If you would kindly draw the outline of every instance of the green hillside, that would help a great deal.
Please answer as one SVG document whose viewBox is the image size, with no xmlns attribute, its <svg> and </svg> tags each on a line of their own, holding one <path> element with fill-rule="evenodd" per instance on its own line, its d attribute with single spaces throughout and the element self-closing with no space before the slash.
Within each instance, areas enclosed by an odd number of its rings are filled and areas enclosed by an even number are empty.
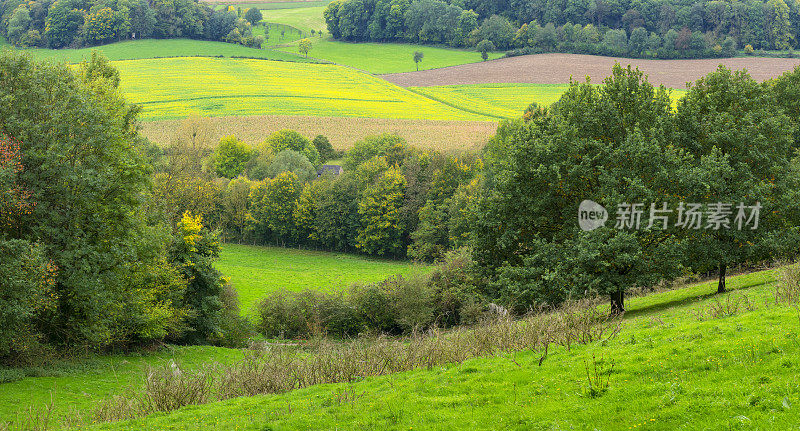
<svg viewBox="0 0 800 431">
<path fill-rule="evenodd" d="M 141 420 L 104 425 L 97 428 L 111 430 L 136 429 L 150 430 L 177 429 L 261 430 L 270 429 L 533 429 L 671 430 L 676 429 L 789 429 L 800 420 L 800 383 L 797 372 L 799 352 L 797 311 L 792 307 L 774 303 L 775 271 L 768 271 L 729 279 L 733 293 L 720 297 L 712 294 L 716 287 L 711 283 L 702 283 L 673 291 L 632 299 L 621 332 L 614 339 L 552 350 L 539 366 L 540 354 L 532 352 L 498 352 L 494 357 L 470 359 L 462 363 L 338 384 L 316 386 L 283 394 L 240 398 L 202 406 L 187 407 L 169 415 L 156 415 Z"/>
</svg>

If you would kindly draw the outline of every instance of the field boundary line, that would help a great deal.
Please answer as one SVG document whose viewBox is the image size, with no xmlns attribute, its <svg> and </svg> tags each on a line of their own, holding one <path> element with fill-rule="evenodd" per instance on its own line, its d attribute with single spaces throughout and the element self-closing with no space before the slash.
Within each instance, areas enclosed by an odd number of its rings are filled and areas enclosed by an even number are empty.
<svg viewBox="0 0 800 431">
<path fill-rule="evenodd" d="M 495 118 L 501 120 L 508 120 L 512 118 L 499 116 L 494 114 L 468 109 L 453 103 L 434 96 L 423 93 L 415 89 L 408 87 L 400 87 L 408 91 L 434 101 L 468 113 L 490 117 Z"/>
</svg>

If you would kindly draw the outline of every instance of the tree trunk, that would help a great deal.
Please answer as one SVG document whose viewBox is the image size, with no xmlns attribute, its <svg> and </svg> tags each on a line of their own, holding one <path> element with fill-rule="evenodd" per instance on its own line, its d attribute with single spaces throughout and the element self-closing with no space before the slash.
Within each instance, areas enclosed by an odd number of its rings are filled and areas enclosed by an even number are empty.
<svg viewBox="0 0 800 431">
<path fill-rule="evenodd" d="M 718 288 L 717 293 L 725 293 L 726 291 L 726 271 L 727 267 L 725 263 L 720 263 L 719 266 L 719 275 Z"/>
<path fill-rule="evenodd" d="M 624 313 L 625 309 L 624 308 L 624 291 L 621 290 L 610 294 L 610 298 L 611 308 L 610 313 L 615 316 Z"/>
</svg>

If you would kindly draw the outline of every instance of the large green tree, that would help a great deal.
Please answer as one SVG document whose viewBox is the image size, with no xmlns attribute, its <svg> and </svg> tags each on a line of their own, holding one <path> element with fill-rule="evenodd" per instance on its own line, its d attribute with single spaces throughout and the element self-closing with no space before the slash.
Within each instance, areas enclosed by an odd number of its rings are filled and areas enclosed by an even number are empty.
<svg viewBox="0 0 800 431">
<path fill-rule="evenodd" d="M 379 177 L 376 182 L 365 191 L 358 205 L 358 213 L 361 217 L 361 223 L 356 240 L 356 247 L 369 254 L 388 255 L 398 255 L 403 253 L 403 236 L 404 228 L 401 223 L 400 210 L 405 194 L 406 181 L 398 168 L 390 168 Z"/>
<path fill-rule="evenodd" d="M 476 229 L 473 235 L 476 260 L 495 281 L 488 294 L 521 311 L 532 305 L 557 303 L 571 296 L 592 293 L 610 296 L 614 313 L 624 311 L 624 291 L 633 286 L 651 285 L 677 268 L 674 250 L 678 243 L 668 231 L 645 225 L 614 227 L 613 215 L 606 226 L 584 233 L 578 225 L 578 209 L 583 200 L 593 200 L 613 212 L 626 203 L 673 203 L 674 197 L 664 192 L 678 187 L 674 182 L 685 157 L 669 145 L 660 130 L 671 122 L 671 103 L 667 90 L 650 85 L 638 70 L 624 69 L 616 65 L 611 76 L 598 86 L 573 82 L 565 94 L 551 109 L 532 112 L 528 120 L 503 124 L 485 152 L 487 167 Z"/>
<path fill-rule="evenodd" d="M 19 184 L 30 194 L 26 197 L 33 205 L 5 233 L 7 238 L 40 244 L 43 254 L 55 267 L 52 291 L 57 299 L 53 313 L 39 326 L 49 340 L 56 343 L 97 347 L 148 338 L 144 326 L 131 326 L 125 314 L 127 300 L 155 307 L 162 299 L 148 290 L 145 281 L 132 275 L 143 273 L 134 269 L 157 264 L 164 246 L 164 235 L 158 228 L 146 226 L 141 204 L 147 191 L 150 169 L 144 155 L 149 147 L 136 133 L 136 115 L 138 108 L 126 105 L 118 93 L 112 73 L 88 73 L 104 68 L 103 63 L 81 65 L 76 73 L 66 66 L 34 61 L 28 56 L 4 52 L 0 57 L 0 136 L 7 136 L 20 144 L 23 169 L 18 175 Z"/>
<path fill-rule="evenodd" d="M 787 116 L 768 85 L 759 84 L 745 72 L 735 72 L 721 68 L 694 83 L 677 105 L 675 128 L 676 144 L 692 155 L 691 168 L 685 175 L 687 185 L 684 199 L 688 202 L 702 204 L 702 228 L 687 230 L 693 264 L 698 270 L 719 270 L 718 292 L 724 292 L 726 270 L 731 265 L 764 259 L 784 253 L 796 239 L 796 221 L 792 208 L 795 203 L 786 199 L 786 193 L 797 187 L 792 160 L 798 147 L 794 139 L 797 126 L 796 121 Z M 717 224 L 712 214 L 725 215 L 723 224 Z"/>
<path fill-rule="evenodd" d="M 231 135 L 222 138 L 211 157 L 211 162 L 218 176 L 228 178 L 234 178 L 243 173 L 253 154 L 252 149 L 245 143 L 239 140 L 235 136 Z"/>
</svg>

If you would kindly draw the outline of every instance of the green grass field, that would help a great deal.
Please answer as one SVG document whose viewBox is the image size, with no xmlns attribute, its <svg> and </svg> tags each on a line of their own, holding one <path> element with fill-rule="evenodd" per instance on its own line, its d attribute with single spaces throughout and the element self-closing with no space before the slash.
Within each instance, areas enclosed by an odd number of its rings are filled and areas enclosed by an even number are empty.
<svg viewBox="0 0 800 431">
<path fill-rule="evenodd" d="M 299 30 L 293 27 L 284 24 L 266 23 L 262 23 L 263 25 L 253 27 L 253 36 L 265 36 L 266 33 L 265 41 L 262 47 L 268 47 L 290 43 L 298 40 L 303 37 L 303 33 Z"/>
<path fill-rule="evenodd" d="M 240 7 L 244 10 L 251 8 L 257 8 L 260 10 L 290 9 L 319 7 L 324 7 L 330 2 L 326 0 L 320 1 L 273 1 L 263 2 L 241 3 L 222 4 L 222 3 L 217 4 L 213 7 L 216 9 L 226 8 L 230 5 L 232 5 L 236 8 Z"/>
<path fill-rule="evenodd" d="M 419 45 L 392 43 L 351 43 L 329 40 L 326 35 L 324 38 L 312 37 L 313 46 L 309 56 L 339 64 L 354 67 L 374 74 L 405 72 L 417 70 L 412 56 L 415 51 L 422 51 L 425 57 L 418 67 L 423 70 L 481 61 L 480 53 L 476 52 Z M 325 6 L 294 9 L 270 10 L 263 10 L 264 21 L 285 24 L 300 29 L 308 36 L 311 29 L 327 32 L 327 27 L 323 17 Z M 297 53 L 296 43 L 292 47 L 281 48 L 287 52 Z M 501 57 L 503 53 L 491 53 L 492 59 Z"/>
<path fill-rule="evenodd" d="M 350 43 L 317 38 L 312 38 L 312 48 L 308 56 L 334 63 L 348 66 L 376 74 L 397 73 L 415 71 L 416 66 L 413 60 L 413 52 L 418 51 L 423 52 L 424 58 L 419 64 L 419 69 L 424 70 L 482 61 L 481 56 L 478 52 L 410 44 L 390 43 Z M 297 53 L 297 48 L 295 44 L 290 47 L 280 49 L 286 52 Z M 489 58 L 494 59 L 502 57 L 503 53 L 491 53 Z"/>
<path fill-rule="evenodd" d="M 712 282 L 630 300 L 622 332 L 612 340 L 552 350 L 540 366 L 539 355 L 532 352 L 500 353 L 493 357 L 477 358 L 458 364 L 371 378 L 356 382 L 315 386 L 282 394 L 240 398 L 201 406 L 186 407 L 171 414 L 158 414 L 139 420 L 101 425 L 94 429 L 115 430 L 202 430 L 378 429 L 397 430 L 483 429 L 542 430 L 606 430 L 795 429 L 800 420 L 800 351 L 798 315 L 796 309 L 771 302 L 775 272 L 767 271 L 728 279 L 735 298 L 747 296 L 751 310 L 744 306 L 728 317 L 712 318 L 707 313 L 712 305 L 726 301 L 713 294 L 716 285 Z M 607 390 L 591 393 L 588 374 L 594 379 L 596 362 L 601 379 L 608 382 Z"/>
<path fill-rule="evenodd" d="M 322 64 L 311 64 L 245 59 L 188 58 L 169 58 L 122 61 L 112 63 L 120 70 L 122 81 L 121 88 L 128 102 L 143 105 L 142 119 L 182 118 L 194 113 L 206 116 L 241 115 L 295 115 L 427 119 L 432 120 L 486 120 L 490 118 L 455 109 L 408 91 L 376 77 L 341 66 Z"/>
<path fill-rule="evenodd" d="M 314 386 L 282 394 L 258 396 L 183 408 L 171 414 L 156 414 L 140 420 L 98 425 L 94 429 L 119 430 L 178 430 L 400 429 L 560 429 L 601 430 L 790 429 L 800 421 L 800 350 L 798 313 L 794 308 L 773 303 L 776 270 L 770 270 L 728 278 L 731 298 L 747 298 L 750 308 L 743 301 L 735 314 L 713 319 L 707 314 L 713 305 L 726 303 L 725 297 L 716 296 L 714 281 L 689 285 L 675 290 L 629 299 L 623 329 L 615 339 L 566 348 L 554 348 L 539 367 L 539 355 L 531 352 L 504 353 L 443 367 L 368 378 L 358 382 Z M 52 393 L 57 416 L 76 408 L 86 413 L 103 398 L 122 391 L 127 386 L 141 387 L 145 367 L 175 360 L 186 370 L 196 368 L 206 361 L 232 362 L 243 355 L 239 350 L 207 347 L 179 347 L 153 354 L 96 356 L 77 365 L 28 371 L 35 376 L 0 385 L 0 419 L 9 420 L 30 403 L 39 408 L 48 403 Z M 594 370 L 593 356 L 608 375 L 608 391 L 594 396 L 587 392 L 586 363 Z"/>
<path fill-rule="evenodd" d="M 147 366 L 161 366 L 174 359 L 185 370 L 193 370 L 210 361 L 219 361 L 223 363 L 230 363 L 242 357 L 243 353 L 239 350 L 202 346 L 172 346 L 157 353 L 146 354 L 94 356 L 83 360 L 78 364 L 68 363 L 58 366 L 25 370 L 29 377 L 9 383 L 0 383 L 0 421 L 13 420 L 17 413 L 29 406 L 42 408 L 52 400 L 54 407 L 53 415 L 67 414 L 72 411 L 77 411 L 85 414 L 95 407 L 100 399 L 118 394 L 127 387 L 140 385 Z"/>
<path fill-rule="evenodd" d="M 407 275 L 420 271 L 424 271 L 429 267 L 404 261 L 383 260 L 348 254 L 310 251 L 271 247 L 263 247 L 229 244 L 225 244 L 221 257 L 216 266 L 223 274 L 229 278 L 238 291 L 242 312 L 247 313 L 258 300 L 275 291 L 282 290 L 298 291 L 305 289 L 315 289 L 327 291 L 344 290 L 357 282 L 374 282 L 381 281 L 393 275 Z"/>
<path fill-rule="evenodd" d="M 111 60 L 121 60 L 142 59 L 162 57 L 230 57 L 234 56 L 259 58 L 275 60 L 307 62 L 307 60 L 295 54 L 279 51 L 249 48 L 244 46 L 220 42 L 183 39 L 144 39 L 133 41 L 125 41 L 96 47 L 76 49 L 24 49 L 36 58 L 53 60 L 61 62 L 77 63 L 91 56 L 92 50 L 98 50 Z"/>
<path fill-rule="evenodd" d="M 323 13 L 328 3 L 318 6 L 297 8 L 267 9 L 262 10 L 263 21 L 273 23 L 285 24 L 297 28 L 307 34 L 312 30 L 327 32 L 327 26 L 323 17 Z"/>
</svg>

